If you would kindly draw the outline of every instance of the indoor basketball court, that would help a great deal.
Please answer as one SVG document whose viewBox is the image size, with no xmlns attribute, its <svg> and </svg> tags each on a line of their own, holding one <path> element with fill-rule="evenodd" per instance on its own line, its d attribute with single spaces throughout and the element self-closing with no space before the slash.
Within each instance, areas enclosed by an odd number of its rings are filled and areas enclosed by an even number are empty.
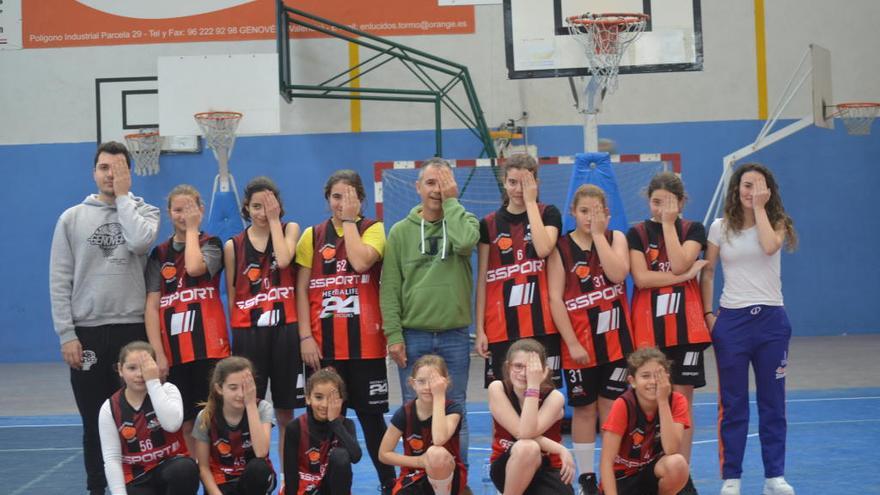
<svg viewBox="0 0 880 495">
<path fill-rule="evenodd" d="M 461 205 L 480 220 L 498 209 L 506 199 L 501 169 L 509 156 L 526 152 L 537 159 L 540 201 L 559 207 L 566 227 L 574 228 L 570 201 L 579 184 L 598 184 L 609 192 L 610 228 L 625 232 L 652 216 L 646 187 L 656 173 L 673 172 L 687 188 L 682 217 L 708 225 L 724 215 L 729 182 L 740 165 L 754 161 L 770 168 L 801 242 L 794 252 L 782 252 L 782 291 L 793 332 L 787 357 L 785 413 L 788 424 L 784 476 L 799 494 L 880 493 L 880 478 L 868 454 L 880 438 L 879 325 L 871 308 L 880 271 L 872 261 L 879 235 L 871 214 L 878 185 L 880 64 L 874 63 L 880 3 L 858 0 L 839 5 L 817 0 L 728 2 L 692 0 L 388 0 L 377 2 L 246 0 L 115 2 L 106 0 L 12 0 L 0 5 L 0 72 L 5 90 L 0 95 L 0 154 L 11 204 L 0 215 L 11 236 L 1 245 L 7 261 L 0 322 L 0 484 L 9 495 L 86 493 L 82 426 L 54 327 L 49 288 L 52 237 L 59 215 L 94 192 L 93 159 L 99 143 L 123 142 L 131 153 L 132 193 L 161 210 L 156 246 L 176 233 L 168 212 L 169 190 L 188 183 L 200 192 L 205 207 L 201 228 L 225 242 L 250 225 L 241 215 L 246 183 L 265 175 L 279 186 L 286 221 L 314 227 L 333 215 L 323 185 L 334 171 L 351 168 L 364 180 L 363 217 L 383 221 L 386 234 L 422 200 L 415 187 L 427 159 L 441 157 L 449 161 Z M 722 487 L 719 453 L 719 393 L 715 350 L 705 350 L 707 386 L 695 390 L 690 474 L 697 492 L 716 494 Z M 487 474 L 494 430 L 483 383 L 484 359 L 471 349 L 467 403 L 470 436 L 467 484 L 474 494 L 496 494 Z M 741 493 L 760 494 L 764 480 L 755 388 L 752 382 Z M 354 468 L 352 493 L 379 493 L 379 482 L 355 414 L 351 411 L 364 457 Z M 397 365 L 388 357 L 389 420 L 402 403 Z M 276 472 L 282 472 L 275 426 L 269 451 Z M 475 275 L 479 266 L 476 248 L 470 260 Z M 715 306 L 723 283 L 716 275 Z M 596 446 L 595 467 L 599 469 L 601 442 Z"/>
</svg>

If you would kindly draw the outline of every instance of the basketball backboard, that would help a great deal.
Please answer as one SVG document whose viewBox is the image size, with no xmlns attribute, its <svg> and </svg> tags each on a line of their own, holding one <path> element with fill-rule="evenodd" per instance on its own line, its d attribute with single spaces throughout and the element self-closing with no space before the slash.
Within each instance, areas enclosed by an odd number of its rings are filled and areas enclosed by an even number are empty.
<svg viewBox="0 0 880 495">
<path fill-rule="evenodd" d="M 505 39 L 508 74 L 511 79 L 551 77 L 583 76 L 590 75 L 583 45 L 569 33 L 565 21 L 567 17 L 588 13 L 635 12 L 650 15 L 646 30 L 625 52 L 620 64 L 620 74 L 656 72 L 702 71 L 703 56 L 700 0 L 504 0 Z"/>
<path fill-rule="evenodd" d="M 817 127 L 832 129 L 834 128 L 833 119 L 833 113 L 830 106 L 834 104 L 832 89 L 831 64 L 831 54 L 829 50 L 820 46 L 815 44 L 810 44 L 810 52 L 812 67 L 812 103 L 814 123 Z"/>
</svg>

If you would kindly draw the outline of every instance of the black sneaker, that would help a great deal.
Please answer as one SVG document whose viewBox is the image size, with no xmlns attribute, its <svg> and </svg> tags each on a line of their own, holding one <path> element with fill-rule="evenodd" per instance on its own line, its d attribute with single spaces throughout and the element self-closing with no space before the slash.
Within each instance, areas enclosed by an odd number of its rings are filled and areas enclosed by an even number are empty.
<svg viewBox="0 0 880 495">
<path fill-rule="evenodd" d="M 688 480 L 685 486 L 678 493 L 678 495 L 699 495 L 694 485 L 691 477 L 689 476 Z"/>
<path fill-rule="evenodd" d="M 598 495 L 598 489 L 596 477 L 595 473 L 585 473 L 578 476 L 578 481 L 580 488 L 579 495 Z"/>
</svg>

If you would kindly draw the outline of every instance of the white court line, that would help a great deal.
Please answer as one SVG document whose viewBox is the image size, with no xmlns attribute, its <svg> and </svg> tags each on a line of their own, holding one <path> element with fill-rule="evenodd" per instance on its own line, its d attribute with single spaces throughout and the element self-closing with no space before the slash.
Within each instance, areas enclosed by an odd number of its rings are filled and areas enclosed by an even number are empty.
<svg viewBox="0 0 880 495">
<path fill-rule="evenodd" d="M 840 397 L 822 398 L 800 399 L 788 399 L 784 402 L 789 403 L 812 402 L 838 401 L 851 400 L 875 400 L 880 399 L 880 396 L 862 396 L 860 397 Z M 695 402 L 693 406 L 717 406 L 717 402 Z M 758 402 L 750 400 L 749 404 L 755 404 Z"/>
<path fill-rule="evenodd" d="M 63 460 L 39 476 L 33 479 L 29 482 L 9 494 L 12 495 L 18 495 L 25 492 L 35 485 L 36 485 L 52 475 L 56 471 L 74 459 L 80 456 L 80 453 L 76 453 Z"/>
<path fill-rule="evenodd" d="M 29 449 L 25 448 L 13 449 L 0 449 L 0 454 L 5 453 L 16 453 L 39 452 L 67 451 L 74 451 L 81 452 L 83 447 L 71 447 L 63 448 L 49 447 L 44 448 L 33 448 Z"/>
</svg>

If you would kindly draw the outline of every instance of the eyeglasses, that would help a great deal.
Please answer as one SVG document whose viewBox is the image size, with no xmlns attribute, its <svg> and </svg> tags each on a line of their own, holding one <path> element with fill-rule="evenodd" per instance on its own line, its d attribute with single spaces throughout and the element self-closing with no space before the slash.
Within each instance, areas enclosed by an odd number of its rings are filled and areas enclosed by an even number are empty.
<svg viewBox="0 0 880 495">
<path fill-rule="evenodd" d="M 524 372 L 527 368 L 527 364 L 525 363 L 512 363 L 508 366 L 510 366 L 511 371 L 520 372 Z"/>
<path fill-rule="evenodd" d="M 429 385 L 430 381 L 427 379 L 413 379 L 414 384 L 418 386 L 419 387 L 424 387 Z"/>
</svg>

